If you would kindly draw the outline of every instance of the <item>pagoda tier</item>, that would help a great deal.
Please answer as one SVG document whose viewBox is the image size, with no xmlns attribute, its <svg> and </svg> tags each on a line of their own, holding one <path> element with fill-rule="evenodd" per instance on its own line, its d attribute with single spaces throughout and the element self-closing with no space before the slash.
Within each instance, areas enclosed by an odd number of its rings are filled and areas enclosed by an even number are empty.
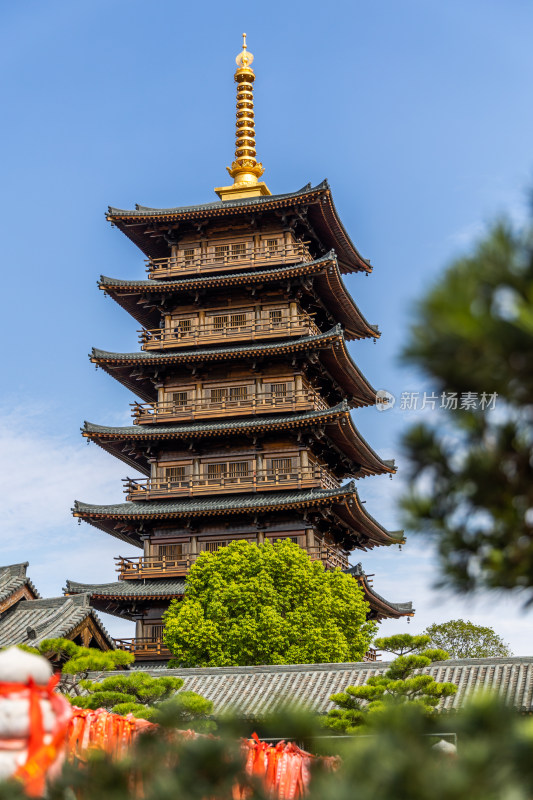
<svg viewBox="0 0 533 800">
<path fill-rule="evenodd" d="M 319 259 L 290 266 L 270 266 L 266 269 L 247 270 L 213 275 L 201 275 L 170 280 L 126 280 L 100 276 L 99 288 L 109 295 L 146 329 L 153 329 L 159 327 L 162 310 L 178 307 L 202 307 L 213 295 L 219 300 L 231 299 L 234 303 L 237 296 L 248 302 L 260 293 L 280 294 L 284 299 L 295 298 L 306 312 L 312 313 L 318 325 L 329 322 L 329 328 L 337 322 L 342 323 L 345 339 L 378 338 L 380 334 L 378 327 L 367 322 L 345 287 L 334 251 Z"/>
<path fill-rule="evenodd" d="M 127 574 L 129 567 L 130 573 L 136 565 L 134 559 L 118 559 L 122 580 L 104 584 L 90 584 L 68 581 L 65 590 L 66 595 L 84 594 L 91 597 L 92 605 L 99 611 L 137 622 L 138 633 L 136 637 L 119 640 L 120 646 L 133 652 L 137 660 L 168 659 L 171 655 L 162 642 L 162 632 L 161 617 L 172 599 L 182 599 L 187 589 L 184 578 L 172 577 L 174 571 L 168 561 L 164 563 L 167 577 L 148 580 Z M 412 617 L 414 613 L 411 602 L 395 603 L 387 600 L 373 590 L 371 577 L 367 576 L 359 563 L 356 567 L 348 570 L 359 583 L 369 606 L 368 618 L 380 621 L 386 618 Z M 144 574 L 137 570 L 137 575 Z"/>
<path fill-rule="evenodd" d="M 256 539 L 258 535 L 278 539 L 284 533 L 292 538 L 301 536 L 303 546 L 315 546 L 308 532 L 321 538 L 326 531 L 329 541 L 345 553 L 355 549 L 367 550 L 380 545 L 400 544 L 404 542 L 403 531 L 388 532 L 365 509 L 358 495 L 354 481 L 334 490 L 309 489 L 286 492 L 257 492 L 253 494 L 212 496 L 163 501 L 159 500 L 132 502 L 101 506 L 76 501 L 73 510 L 75 516 L 120 539 L 140 547 L 148 535 L 154 537 L 156 531 L 160 531 L 162 537 L 205 537 L 206 550 L 210 540 L 220 546 L 220 540 L 235 539 L 243 537 Z"/>
<path fill-rule="evenodd" d="M 186 450 L 190 453 L 192 449 L 201 454 L 216 439 L 218 448 L 233 446 L 237 450 L 252 442 L 256 450 L 273 444 L 273 440 L 282 432 L 290 433 L 295 444 L 307 443 L 315 457 L 322 459 L 338 478 L 355 477 L 383 474 L 393 474 L 395 470 L 394 461 L 383 461 L 364 439 L 354 425 L 347 404 L 343 402 L 333 408 L 320 411 L 243 418 L 167 425 L 139 425 L 124 427 L 108 427 L 86 422 L 82 431 L 85 438 L 95 442 L 108 452 L 146 475 L 151 475 L 153 461 L 161 451 L 171 446 L 177 450 Z"/>
<path fill-rule="evenodd" d="M 194 377 L 205 374 L 222 385 L 224 376 L 238 377 L 251 376 L 266 368 L 272 377 L 307 372 L 311 381 L 321 385 L 321 393 L 328 405 L 335 405 L 345 398 L 354 407 L 374 405 L 376 401 L 376 392 L 357 367 L 348 352 L 341 326 L 337 326 L 324 333 L 275 341 L 263 344 L 237 344 L 230 346 L 209 347 L 165 352 L 149 352 L 115 353 L 96 349 L 92 351 L 91 360 L 140 397 L 148 402 L 162 401 L 157 394 L 156 385 L 165 386 L 164 381 L 173 378 L 174 385 L 178 374 L 181 385 L 185 382 L 182 376 Z M 219 363 L 225 364 L 216 372 Z"/>
<path fill-rule="evenodd" d="M 271 240 L 270 231 L 284 232 L 283 260 L 303 261 L 300 248 L 288 245 L 306 242 L 310 260 L 320 257 L 334 248 L 338 256 L 340 269 L 342 273 L 360 272 L 369 273 L 372 269 L 369 261 L 361 256 L 350 239 L 336 211 L 327 180 L 315 187 L 309 184 L 297 192 L 244 199 L 219 201 L 195 206 L 161 209 L 155 209 L 137 205 L 135 210 L 125 210 L 109 207 L 106 218 L 128 236 L 150 260 L 152 277 L 163 277 L 195 271 L 205 272 L 210 266 L 220 272 L 220 262 L 209 263 L 209 254 L 198 262 L 191 253 L 191 263 L 187 265 L 185 253 L 180 261 L 180 245 L 187 250 L 200 249 L 202 234 L 207 226 L 219 228 L 221 240 L 229 228 L 236 239 L 240 234 L 251 237 L 250 232 Z M 243 251 L 242 263 L 248 267 L 251 260 L 257 265 L 261 265 L 261 258 L 252 258 L 250 251 Z M 257 248 L 262 252 L 262 242 L 256 240 Z M 169 248 L 175 247 L 174 252 L 169 255 Z"/>
</svg>

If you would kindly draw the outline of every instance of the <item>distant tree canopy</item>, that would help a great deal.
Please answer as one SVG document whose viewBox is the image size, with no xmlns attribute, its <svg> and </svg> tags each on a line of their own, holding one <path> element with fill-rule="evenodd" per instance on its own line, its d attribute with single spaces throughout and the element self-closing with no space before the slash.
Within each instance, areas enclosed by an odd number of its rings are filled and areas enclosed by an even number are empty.
<svg viewBox="0 0 533 800">
<path fill-rule="evenodd" d="M 439 624 L 435 623 L 429 626 L 425 632 L 430 638 L 430 646 L 447 650 L 451 658 L 469 658 L 502 657 L 511 655 L 511 651 L 501 638 L 492 628 L 476 625 L 469 621 L 459 620 L 453 620 Z"/>
<path fill-rule="evenodd" d="M 468 401 L 440 412 L 431 424 L 419 423 L 408 429 L 404 442 L 410 460 L 409 491 L 402 501 L 408 527 L 434 533 L 438 545 L 443 581 L 462 591 L 484 588 L 511 589 L 522 587 L 533 597 L 533 235 L 531 227 L 518 233 L 506 221 L 495 225 L 470 255 L 455 261 L 415 308 L 415 321 L 403 354 L 404 362 L 421 369 L 427 376 L 428 390 L 438 396 L 455 394 L 459 401 L 470 393 Z M 497 393 L 496 407 L 490 410 L 490 395 Z"/>
<path fill-rule="evenodd" d="M 440 649 L 428 649 L 429 636 L 410 636 L 406 633 L 394 636 L 376 639 L 376 646 L 389 652 L 399 651 L 401 654 L 394 659 L 384 674 L 372 676 L 362 686 L 348 686 L 344 692 L 333 694 L 331 699 L 337 707 L 331 710 L 324 719 L 324 723 L 327 727 L 340 733 L 354 733 L 360 727 L 369 723 L 371 716 L 385 711 L 392 706 L 411 704 L 417 705 L 426 714 L 433 714 L 441 698 L 453 695 L 458 690 L 454 683 L 438 683 L 432 676 L 424 674 L 415 674 L 416 670 L 429 666 L 432 662 L 444 660 L 448 657 L 448 653 Z"/>
<path fill-rule="evenodd" d="M 321 562 L 312 562 L 304 550 L 289 540 L 259 545 L 235 541 L 213 553 L 202 553 L 187 576 L 187 591 L 184 601 L 173 601 L 165 616 L 164 642 L 175 656 L 173 666 L 212 666 L 360 661 L 369 646 L 377 626 L 366 619 L 368 607 L 361 589 L 353 577 L 338 570 L 326 571 Z"/>
</svg>

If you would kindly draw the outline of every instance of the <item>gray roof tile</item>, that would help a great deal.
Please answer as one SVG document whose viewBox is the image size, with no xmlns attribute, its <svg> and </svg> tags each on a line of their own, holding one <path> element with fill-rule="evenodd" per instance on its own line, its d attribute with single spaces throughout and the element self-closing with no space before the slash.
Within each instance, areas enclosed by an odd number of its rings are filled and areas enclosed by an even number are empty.
<svg viewBox="0 0 533 800">
<path fill-rule="evenodd" d="M 88 584 L 67 580 L 65 591 L 73 594 L 86 593 L 90 595 L 117 596 L 129 597 L 181 595 L 185 590 L 185 579 L 173 578 L 171 579 L 151 579 L 147 581 L 139 580 L 126 580 L 103 584 Z"/>
<path fill-rule="evenodd" d="M 194 691 L 213 701 L 216 713 L 232 709 L 245 716 L 253 716 L 274 710 L 288 699 L 297 700 L 317 713 L 326 713 L 333 705 L 329 699 L 332 693 L 343 691 L 348 685 L 362 685 L 371 676 L 383 673 L 388 667 L 388 662 L 366 663 L 352 663 L 210 668 L 182 669 L 167 670 L 164 664 L 157 668 L 147 668 L 146 664 L 136 666 L 160 676 L 162 668 L 165 675 L 184 678 L 184 689 Z M 438 662 L 420 672 L 432 675 L 438 682 L 451 681 L 458 686 L 457 695 L 442 699 L 438 709 L 451 710 L 461 706 L 466 697 L 479 690 L 488 689 L 496 692 L 510 705 L 529 713 L 533 712 L 533 657 L 509 657 L 505 658 L 461 659 Z"/>
<path fill-rule="evenodd" d="M 5 566 L 0 566 L 0 602 L 7 600 L 13 594 L 27 584 L 35 596 L 39 597 L 37 590 L 26 574 L 28 562 Z"/>
<path fill-rule="evenodd" d="M 86 593 L 71 597 L 61 597 L 32 600 L 22 600 L 15 606 L 7 611 L 0 619 L 0 648 L 16 644 L 38 645 L 44 639 L 68 636 L 72 630 L 89 616 L 93 617 L 111 647 L 114 647 L 114 643 L 94 610 L 90 607 L 90 596 Z"/>
</svg>

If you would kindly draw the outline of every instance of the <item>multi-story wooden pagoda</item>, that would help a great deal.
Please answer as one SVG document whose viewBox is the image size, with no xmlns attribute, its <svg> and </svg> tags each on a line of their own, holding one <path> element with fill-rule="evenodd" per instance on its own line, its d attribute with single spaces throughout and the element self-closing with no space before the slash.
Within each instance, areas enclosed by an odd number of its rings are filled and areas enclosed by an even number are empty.
<svg viewBox="0 0 533 800">
<path fill-rule="evenodd" d="M 143 659 L 169 658 L 162 644 L 162 615 L 172 598 L 183 596 L 186 574 L 201 552 L 214 550 L 237 538 L 260 543 L 289 537 L 327 567 L 349 570 L 348 553 L 403 541 L 402 532 L 388 532 L 363 508 L 353 480 L 396 471 L 393 463 L 382 460 L 355 429 L 349 409 L 375 404 L 375 391 L 351 359 L 346 342 L 380 335 L 364 318 L 343 284 L 341 274 L 372 271 L 350 240 L 336 212 L 327 182 L 288 194 L 272 195 L 260 178 L 264 169 L 256 160 L 251 57 L 245 45 L 237 58 L 237 128 L 235 162 L 228 169 L 234 184 L 215 190 L 221 199 L 204 205 L 166 209 L 138 207 L 130 212 L 109 207 L 107 219 L 133 241 L 147 257 L 147 280 L 100 279 L 100 287 L 141 324 L 139 352 L 121 353 L 93 350 L 91 360 L 128 388 L 142 401 L 133 403 L 133 425 L 119 428 L 85 423 L 83 435 L 147 477 L 126 479 L 126 502 L 104 507 L 76 501 L 73 515 L 142 550 L 138 558 L 117 558 L 119 581 L 95 586 L 68 581 L 67 593 L 89 592 L 96 608 L 137 622 L 136 637 L 118 642 Z M 360 567 L 351 572 L 363 588 L 374 618 L 412 615 L 411 604 L 392 604 L 376 593 Z"/>
</svg>

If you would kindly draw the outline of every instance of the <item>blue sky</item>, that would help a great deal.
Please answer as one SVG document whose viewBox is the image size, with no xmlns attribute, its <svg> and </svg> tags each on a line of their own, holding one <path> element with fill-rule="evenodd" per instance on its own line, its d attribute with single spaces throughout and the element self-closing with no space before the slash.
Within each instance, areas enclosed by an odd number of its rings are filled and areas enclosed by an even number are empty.
<svg viewBox="0 0 533 800">
<path fill-rule="evenodd" d="M 136 323 L 95 287 L 98 276 L 143 277 L 143 256 L 103 218 L 108 204 L 130 209 L 136 202 L 157 208 L 216 200 L 212 187 L 222 185 L 233 155 L 234 87 L 232 76 L 243 29 L 255 58 L 257 143 L 268 186 L 276 194 L 329 178 L 338 212 L 360 251 L 374 263 L 373 275 L 348 277 L 347 285 L 369 321 L 381 325 L 381 341 L 354 343 L 352 354 L 373 385 L 397 393 L 419 389 L 421 380 L 397 362 L 416 297 L 503 212 L 519 223 L 526 217 L 527 189 L 533 182 L 532 28 L 533 6 L 527 1 L 383 0 L 379 3 L 297 1 L 242 5 L 132 0 L 2 3 L 0 14 L 1 109 L 0 205 L 3 234 L 3 385 L 0 421 L 3 479 L 2 564 L 29 559 L 31 575 L 43 594 L 59 594 L 66 578 L 98 582 L 113 579 L 113 557 L 129 549 L 87 525 L 78 526 L 69 513 L 73 498 L 102 503 L 122 500 L 121 479 L 129 470 L 93 446 L 86 448 L 78 430 L 84 419 L 105 424 L 128 424 L 131 395 L 102 372 L 95 373 L 86 356 L 92 345 L 112 350 L 137 349 Z M 418 611 L 412 632 L 433 621 L 461 616 L 495 626 L 518 654 L 531 654 L 532 615 L 522 616 L 518 599 L 481 598 L 478 602 L 432 591 L 435 568 L 430 542 L 412 535 L 402 553 L 389 550 L 362 558 L 379 592 L 397 600 L 413 599 Z M 397 458 L 399 477 L 366 479 L 359 488 L 370 512 L 393 529 L 399 527 L 395 498 L 401 490 L 402 461 L 398 440 L 406 424 L 420 417 L 397 409 L 382 415 L 371 409 L 355 413 L 357 427 L 383 456 Z M 127 635 L 130 627 L 106 617 L 112 632 Z M 383 631 L 404 629 L 402 623 L 387 623 Z"/>
</svg>

